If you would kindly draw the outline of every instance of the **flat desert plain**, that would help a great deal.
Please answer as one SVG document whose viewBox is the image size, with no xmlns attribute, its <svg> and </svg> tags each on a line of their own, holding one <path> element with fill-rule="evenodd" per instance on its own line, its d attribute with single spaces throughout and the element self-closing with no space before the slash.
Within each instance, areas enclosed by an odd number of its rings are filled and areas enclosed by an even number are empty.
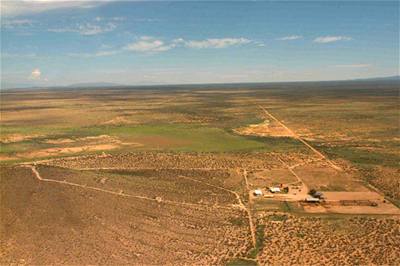
<svg viewBox="0 0 400 266">
<path fill-rule="evenodd" d="M 400 210 L 398 81 L 353 81 L 349 82 L 329 82 L 270 84 L 122 87 L 102 88 L 1 90 L 1 149 L 0 153 L 1 197 L 1 233 L 0 264 L 70 264 L 265 265 L 311 264 L 344 265 L 400 265 Z M 311 191 L 324 195 L 321 199 L 309 201 Z"/>
</svg>

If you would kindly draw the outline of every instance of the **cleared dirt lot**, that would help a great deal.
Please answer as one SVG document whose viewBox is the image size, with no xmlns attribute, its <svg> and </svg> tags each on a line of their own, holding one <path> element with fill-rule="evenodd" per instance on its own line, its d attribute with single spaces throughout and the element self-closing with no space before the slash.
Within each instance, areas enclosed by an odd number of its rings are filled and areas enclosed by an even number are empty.
<svg viewBox="0 0 400 266">
<path fill-rule="evenodd" d="M 340 213 L 357 214 L 391 214 L 400 215 L 400 209 L 395 206 L 381 195 L 376 192 L 372 191 L 366 192 L 325 192 L 324 194 L 326 198 L 326 203 L 323 205 L 328 212 Z"/>
<path fill-rule="evenodd" d="M 369 191 L 362 182 L 356 179 L 358 172 L 342 171 L 337 171 L 329 167 L 326 163 L 322 162 L 316 162 L 305 165 L 300 166 L 295 168 L 297 174 L 302 177 L 302 179 L 310 189 L 314 188 L 315 189 L 323 191 L 358 191 L 362 192 L 365 191 Z"/>
<path fill-rule="evenodd" d="M 259 124 L 253 124 L 246 127 L 239 128 L 234 130 L 239 134 L 254 136 L 259 136 L 266 137 L 264 136 L 285 137 L 293 137 L 294 135 L 283 127 L 280 124 L 273 120 L 268 119 Z"/>
<path fill-rule="evenodd" d="M 275 169 L 260 171 L 256 171 L 249 174 L 249 181 L 251 184 L 253 188 L 264 187 L 272 186 L 282 184 L 294 183 L 298 181 L 297 180 L 288 169 L 282 168 L 279 168 Z"/>
</svg>

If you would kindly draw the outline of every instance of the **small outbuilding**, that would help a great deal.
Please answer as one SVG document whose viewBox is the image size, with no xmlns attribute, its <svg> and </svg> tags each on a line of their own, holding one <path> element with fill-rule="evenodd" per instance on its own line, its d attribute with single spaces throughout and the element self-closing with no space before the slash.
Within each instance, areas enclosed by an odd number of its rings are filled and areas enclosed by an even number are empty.
<svg viewBox="0 0 400 266">
<path fill-rule="evenodd" d="M 315 197 L 309 196 L 307 198 L 306 196 L 305 202 L 313 203 L 317 203 L 320 202 L 320 199 Z"/>
<path fill-rule="evenodd" d="M 314 189 L 311 189 L 308 194 L 315 198 L 324 199 L 324 197 L 323 193 Z"/>
<path fill-rule="evenodd" d="M 316 198 L 323 199 L 324 197 L 323 193 L 318 191 L 316 192 L 312 195 L 312 196 Z"/>
<path fill-rule="evenodd" d="M 262 196 L 263 194 L 261 190 L 262 189 L 256 189 L 256 191 L 255 189 L 253 193 L 254 195 L 255 196 Z"/>
<path fill-rule="evenodd" d="M 281 189 L 278 187 L 269 187 L 269 191 L 272 193 L 277 193 L 281 192 Z"/>
</svg>

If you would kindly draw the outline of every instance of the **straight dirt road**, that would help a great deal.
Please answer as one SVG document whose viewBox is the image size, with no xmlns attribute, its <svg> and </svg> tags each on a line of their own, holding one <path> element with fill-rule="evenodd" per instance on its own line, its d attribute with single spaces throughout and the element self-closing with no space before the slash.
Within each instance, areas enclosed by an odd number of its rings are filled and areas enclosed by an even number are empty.
<svg viewBox="0 0 400 266">
<path fill-rule="evenodd" d="M 245 181 L 246 187 L 246 189 L 248 193 L 249 206 L 250 207 L 246 208 L 248 214 L 249 222 L 250 229 L 252 238 L 253 246 L 254 247 L 256 247 L 256 232 L 252 217 L 251 208 L 251 192 L 247 177 L 247 170 L 245 169 L 243 169 L 243 176 Z"/>
<path fill-rule="evenodd" d="M 310 149 L 317 155 L 322 159 L 323 159 L 334 169 L 339 171 L 343 171 L 342 170 L 339 166 L 336 165 L 323 154 L 313 147 L 306 141 L 292 130 L 289 128 L 274 116 L 268 111 L 265 107 L 259 106 L 264 112 L 264 113 L 279 124 L 289 132 L 293 137 L 301 142 Z"/>
</svg>

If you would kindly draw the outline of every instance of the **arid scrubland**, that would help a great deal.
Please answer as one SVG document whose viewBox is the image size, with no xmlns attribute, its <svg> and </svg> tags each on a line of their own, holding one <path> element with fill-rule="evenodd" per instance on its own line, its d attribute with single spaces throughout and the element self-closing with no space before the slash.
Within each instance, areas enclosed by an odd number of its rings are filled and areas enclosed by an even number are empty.
<svg viewBox="0 0 400 266">
<path fill-rule="evenodd" d="M 212 265 L 216 264 L 277 265 L 301 264 L 352 265 L 356 264 L 399 265 L 399 204 L 400 200 L 399 171 L 398 105 L 396 84 L 367 82 L 339 82 L 335 83 L 317 83 L 211 86 L 191 86 L 138 88 L 31 90 L 7 90 L 1 92 L 1 236 L 0 263 L 5 264 L 187 264 Z M 319 203 L 304 203 L 307 192 L 312 189 L 326 193 L 326 201 Z M 272 195 L 268 190 L 270 186 L 288 187 L 288 191 Z M 254 196 L 254 189 L 261 189 L 266 196 Z"/>
</svg>

